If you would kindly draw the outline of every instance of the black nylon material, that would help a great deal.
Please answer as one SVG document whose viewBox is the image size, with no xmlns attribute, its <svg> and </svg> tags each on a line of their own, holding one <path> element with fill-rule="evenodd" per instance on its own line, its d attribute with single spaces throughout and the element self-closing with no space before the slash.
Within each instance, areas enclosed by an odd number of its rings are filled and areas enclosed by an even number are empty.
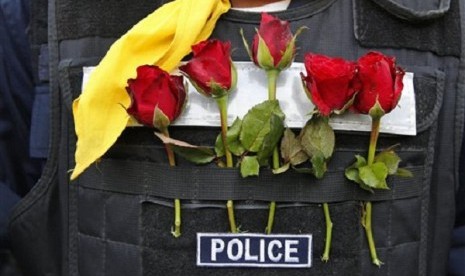
<svg viewBox="0 0 465 276">
<path fill-rule="evenodd" d="M 67 209 L 68 203 L 67 186 L 59 187 L 57 177 L 60 140 L 61 104 L 60 105 L 57 75 L 58 53 L 56 39 L 56 27 L 54 19 L 55 7 L 53 0 L 48 4 L 48 13 L 51 17 L 48 27 L 48 37 L 50 45 L 50 65 L 51 113 L 50 142 L 52 146 L 42 175 L 38 182 L 14 209 L 11 215 L 9 227 L 12 249 L 25 275 L 35 275 L 39 273 L 45 275 L 68 275 L 67 256 L 68 247 L 67 236 L 68 232 L 67 225 Z"/>
<path fill-rule="evenodd" d="M 98 1 L 86 0 L 82 0 L 70 5 L 65 1 L 58 1 L 56 6 L 57 12 L 57 20 L 60 25 L 57 35 L 60 40 L 71 38 L 76 38 L 88 36 L 109 37 L 118 37 L 124 33 L 132 26 L 145 17 L 149 13 L 155 10 L 157 6 L 166 1 L 161 0 L 153 1 L 154 0 L 139 1 L 135 4 L 117 0 Z M 102 12 L 109 8 L 107 7 L 111 7 L 111 12 Z"/>
<path fill-rule="evenodd" d="M 94 189 L 132 194 L 144 194 L 173 199 L 176 198 L 196 200 L 270 200 L 286 202 L 310 202 L 314 203 L 335 202 L 347 200 L 369 200 L 374 201 L 391 200 L 414 197 L 420 195 L 423 176 L 423 170 L 420 166 L 407 168 L 416 176 L 410 178 L 390 177 L 390 191 L 378 191 L 373 195 L 362 190 L 355 184 L 343 178 L 343 170 L 335 171 L 329 171 L 321 181 L 315 181 L 309 176 L 296 173 L 289 173 L 282 175 L 273 175 L 269 170 L 262 170 L 259 177 L 249 178 L 242 178 L 235 169 L 231 170 L 206 167 L 179 167 L 171 168 L 167 165 L 158 165 L 148 162 L 126 161 L 105 160 L 88 170 L 79 180 L 81 186 Z M 333 158 L 342 158 L 337 153 Z"/>
<path fill-rule="evenodd" d="M 424 50 L 432 51 L 440 55 L 453 55 L 459 57 L 461 52 L 461 45 L 460 16 L 458 6 L 458 1 L 451 1 L 452 6 L 450 10 L 437 20 L 412 24 L 392 16 L 387 15 L 383 9 L 370 1 L 354 0 L 355 8 L 362 11 L 356 14 L 357 37 L 361 44 L 367 47 L 384 47 L 397 48 L 404 47 L 426 51 Z M 372 24 L 376 21 L 380 21 L 384 24 Z"/>
<path fill-rule="evenodd" d="M 368 134 L 337 132 L 337 154 L 331 163 L 328 178 L 322 181 L 292 173 L 274 178 L 264 170 L 260 178 L 242 180 L 232 172 L 212 167 L 195 167 L 179 159 L 179 167 L 167 172 L 166 157 L 149 128 L 126 129 L 113 148 L 75 182 L 69 182 L 67 171 L 74 166 L 75 139 L 70 108 L 71 100 L 78 96 L 81 75 L 80 66 L 96 64 L 111 41 L 125 32 L 130 25 L 152 11 L 159 4 L 151 1 L 137 5 L 125 1 L 96 1 L 49 0 L 49 39 L 50 47 L 52 94 L 52 152 L 42 180 L 16 209 L 10 224 L 15 251 L 29 274 L 66 275 L 310 275 L 444 275 L 454 205 L 453 194 L 456 183 L 454 161 L 459 149 L 454 147 L 454 140 L 461 136 L 461 129 L 455 129 L 454 119 L 464 117 L 455 113 L 463 109 L 463 96 L 458 97 L 458 88 L 463 95 L 464 74 L 458 75 L 461 41 L 458 2 L 452 0 L 448 13 L 420 22 L 410 23 L 367 0 L 353 2 L 363 5 L 363 9 L 347 0 L 314 0 L 299 8 L 277 13 L 282 19 L 291 20 L 292 30 L 306 24 L 310 28 L 299 37 L 296 61 L 302 61 L 305 53 L 311 51 L 355 60 L 371 47 L 397 57 L 398 63 L 416 75 L 414 81 L 417 104 L 417 137 L 382 135 L 379 142 L 380 149 L 399 143 L 397 150 L 404 159 L 402 165 L 411 168 L 416 176 L 412 179 L 389 179 L 393 190 L 369 195 L 343 179 L 342 170 L 353 161 L 352 156 L 367 151 Z M 221 200 L 232 196 L 242 200 L 236 216 L 245 231 L 262 232 L 268 215 L 262 204 L 275 196 L 282 196 L 284 201 L 297 199 L 311 203 L 293 206 L 278 204 L 274 231 L 278 233 L 312 233 L 314 237 L 314 268 L 289 270 L 235 269 L 202 269 L 195 267 L 195 232 L 228 231 L 225 209 Z M 248 39 L 252 38 L 260 18 L 259 14 L 231 11 L 219 20 L 212 37 L 232 40 L 234 60 L 248 60 L 238 29 L 243 28 Z M 371 264 L 362 225 L 359 200 L 374 200 L 374 233 L 379 256 L 386 264 L 379 269 Z M 334 224 L 332 256 L 329 263 L 324 264 L 319 259 L 324 243 L 324 221 L 321 206 L 316 203 L 332 200 L 330 207 Z M 216 128 L 173 128 L 172 135 L 195 144 L 211 146 L 218 132 Z M 173 213 L 171 197 L 183 197 L 190 207 L 183 209 L 183 236 L 175 240 L 170 233 Z M 375 31 L 379 27 L 405 32 L 400 35 L 389 37 Z M 286 178 L 293 190 L 278 184 L 280 177 Z M 427 42 L 411 39 L 420 33 L 427 37 Z M 210 181 L 221 178 L 230 179 L 224 183 Z M 202 191 L 201 183 L 207 183 L 209 188 Z M 198 189 L 191 190 L 189 185 L 197 183 Z"/>
</svg>

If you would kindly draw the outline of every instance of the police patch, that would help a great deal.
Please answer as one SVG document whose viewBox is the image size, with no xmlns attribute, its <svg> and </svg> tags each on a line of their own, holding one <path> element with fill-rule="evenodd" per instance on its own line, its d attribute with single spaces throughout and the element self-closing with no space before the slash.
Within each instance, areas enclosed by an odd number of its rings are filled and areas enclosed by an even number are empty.
<svg viewBox="0 0 465 276">
<path fill-rule="evenodd" d="M 312 235 L 296 235 L 278 234 L 274 235 L 256 234 L 202 233 L 197 233 L 197 266 L 218 267 L 277 267 L 298 268 L 311 267 L 312 253 Z"/>
</svg>

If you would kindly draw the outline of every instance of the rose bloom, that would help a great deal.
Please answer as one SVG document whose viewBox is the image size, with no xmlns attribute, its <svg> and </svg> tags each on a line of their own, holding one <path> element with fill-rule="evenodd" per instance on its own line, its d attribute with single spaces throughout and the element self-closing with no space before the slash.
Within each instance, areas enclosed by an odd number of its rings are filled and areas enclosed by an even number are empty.
<svg viewBox="0 0 465 276">
<path fill-rule="evenodd" d="M 356 71 L 356 67 L 354 63 L 340 58 L 334 58 L 323 55 L 313 54 L 311 53 L 306 55 L 304 60 L 307 76 L 301 75 L 305 90 L 307 95 L 316 107 L 322 116 L 328 116 L 333 112 L 337 113 L 344 110 L 346 106 L 352 99 L 356 91 L 354 87 L 353 79 Z"/>
<path fill-rule="evenodd" d="M 186 99 L 186 91 L 182 76 L 173 76 L 156 66 L 148 65 L 144 65 L 137 68 L 137 77 L 134 79 L 129 79 L 126 89 L 130 96 L 131 100 L 131 104 L 126 111 L 131 115 L 140 123 L 149 126 L 154 126 L 158 128 L 163 127 L 167 127 L 167 125 L 156 125 L 161 120 L 167 121 L 168 124 L 176 119 L 182 112 Z M 156 118 L 162 114 L 167 118 Z"/>
<path fill-rule="evenodd" d="M 357 94 L 352 108 L 359 113 L 368 114 L 375 112 L 372 108 L 378 103 L 382 110 L 381 111 L 382 114 L 388 113 L 397 106 L 403 87 L 403 77 L 405 73 L 403 69 L 396 66 L 395 58 L 383 55 L 382 53 L 376 52 L 370 52 L 362 56 L 358 61 L 358 71 L 357 78 L 360 86 L 360 90 Z"/>
<path fill-rule="evenodd" d="M 254 37 L 252 47 L 252 58 L 254 63 L 259 67 L 266 69 L 277 69 L 281 70 L 290 66 L 295 56 L 295 40 L 290 29 L 289 22 L 280 20 L 266 13 L 262 13 L 260 25 L 257 33 Z M 261 47 L 264 47 L 268 49 L 269 53 L 265 53 Z M 290 51 L 288 55 L 285 54 Z"/>
<path fill-rule="evenodd" d="M 198 91 L 199 92 L 207 96 L 220 96 L 232 90 L 236 83 L 236 70 L 232 62 L 230 55 L 230 42 L 224 42 L 214 39 L 210 40 L 204 41 L 192 46 L 193 54 L 193 58 L 186 64 L 180 67 L 179 69 L 186 74 Z"/>
</svg>

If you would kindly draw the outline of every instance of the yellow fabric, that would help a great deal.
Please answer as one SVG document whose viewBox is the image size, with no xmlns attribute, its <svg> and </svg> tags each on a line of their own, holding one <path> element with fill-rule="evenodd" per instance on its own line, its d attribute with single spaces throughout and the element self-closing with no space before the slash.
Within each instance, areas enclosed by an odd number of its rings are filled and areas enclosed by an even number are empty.
<svg viewBox="0 0 465 276">
<path fill-rule="evenodd" d="M 230 8 L 229 0 L 177 0 L 164 5 L 142 20 L 112 45 L 106 55 L 92 73 L 80 97 L 73 102 L 73 112 L 75 123 L 75 130 L 78 138 L 75 157 L 76 165 L 71 176 L 72 180 L 79 176 L 85 169 L 99 158 L 113 145 L 128 123 L 129 117 L 122 106 L 127 107 L 130 103 L 130 99 L 125 89 L 128 79 L 136 77 L 136 68 L 141 65 L 148 64 L 156 64 L 165 70 L 170 71 L 176 67 L 182 58 L 191 51 L 191 45 L 208 38 L 211 34 L 218 18 Z"/>
</svg>

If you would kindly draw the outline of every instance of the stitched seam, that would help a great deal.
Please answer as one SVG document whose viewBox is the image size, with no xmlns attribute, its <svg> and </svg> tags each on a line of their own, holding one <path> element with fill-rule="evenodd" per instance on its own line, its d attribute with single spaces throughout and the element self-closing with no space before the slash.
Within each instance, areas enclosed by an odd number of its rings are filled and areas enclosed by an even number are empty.
<svg viewBox="0 0 465 276">
<path fill-rule="evenodd" d="M 430 137 L 428 145 L 428 153 L 426 157 L 425 164 L 425 170 L 423 176 L 423 184 L 421 200 L 421 219 L 420 246 L 418 254 L 419 254 L 419 275 L 427 275 L 427 265 L 428 250 L 430 245 L 428 244 L 429 212 L 430 194 L 432 171 L 433 162 L 434 162 L 435 151 L 434 147 L 436 138 L 437 130 L 437 122 L 433 124 L 430 130 Z"/>
<path fill-rule="evenodd" d="M 107 247 L 106 228 L 106 222 L 107 218 L 106 216 L 107 210 L 106 212 L 107 204 L 107 198 L 104 202 L 103 211 L 103 231 L 102 235 L 103 251 L 102 270 L 102 275 L 106 275 L 106 256 L 107 252 L 106 247 Z"/>
<path fill-rule="evenodd" d="M 118 244 L 119 246 L 134 247 L 140 248 L 142 246 L 135 244 L 127 242 L 111 240 L 96 236 L 79 232 L 78 235 L 81 236 L 92 239 L 98 240 L 102 242 L 102 243 L 104 242 L 112 244 Z"/>
<path fill-rule="evenodd" d="M 387 269 L 388 269 L 387 275 L 393 275 L 391 274 L 392 260 L 391 262 L 392 256 L 392 231 L 393 226 L 392 219 L 392 212 L 394 200 L 391 200 L 389 203 L 389 209 L 388 222 L 389 228 L 388 233 L 387 244 L 389 249 L 387 251 L 387 259 L 386 261 L 388 265 Z"/>
</svg>

